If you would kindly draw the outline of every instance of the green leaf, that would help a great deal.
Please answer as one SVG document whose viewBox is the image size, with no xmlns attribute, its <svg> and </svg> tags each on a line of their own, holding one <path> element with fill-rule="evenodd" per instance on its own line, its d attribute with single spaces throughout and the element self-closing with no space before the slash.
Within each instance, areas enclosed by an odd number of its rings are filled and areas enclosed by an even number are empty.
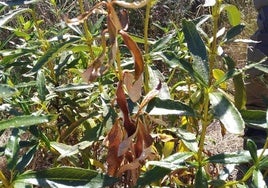
<svg viewBox="0 0 268 188">
<path fill-rule="evenodd" d="M 154 182 L 159 181 L 163 178 L 168 174 L 172 171 L 171 170 L 166 168 L 162 168 L 162 167 L 157 166 L 145 172 L 145 174 L 141 175 L 138 180 L 137 183 L 136 187 L 143 187 L 147 185 L 149 185 Z"/>
<path fill-rule="evenodd" d="M 205 45 L 196 28 L 196 27 L 192 21 L 186 21 L 185 18 L 182 22 L 184 35 L 189 49 L 193 56 L 193 68 L 198 74 L 202 79 L 206 85 L 207 86 L 209 82 L 210 74 L 208 60 L 206 49 Z"/>
<path fill-rule="evenodd" d="M 47 123 L 52 120 L 55 119 L 56 116 L 54 115 L 38 116 L 27 115 L 23 116 L 19 116 L 6 120 L 4 120 L 0 121 L 0 131 L 8 128 L 23 127 L 39 124 L 43 123 Z"/>
<path fill-rule="evenodd" d="M 111 186 L 119 180 L 105 175 L 100 174 L 96 171 L 91 170 L 87 169 L 67 167 L 58 167 L 40 171 L 29 171 L 22 174 L 17 177 L 14 183 L 16 188 L 16 184 L 25 183 L 36 185 L 42 187 L 74 187 L 78 186 L 85 187 L 102 187 Z"/>
<path fill-rule="evenodd" d="M 245 27 L 245 25 L 243 24 L 239 24 L 233 27 L 229 30 L 227 32 L 223 40 L 224 42 L 228 42 L 241 33 Z"/>
<path fill-rule="evenodd" d="M 178 101 L 167 99 L 153 98 L 155 99 L 150 100 L 146 109 L 146 113 L 147 112 L 151 115 L 176 115 L 195 116 L 193 109 L 186 105 Z"/>
<path fill-rule="evenodd" d="M 10 137 L 6 146 L 5 153 L 5 155 L 7 159 L 7 166 L 9 170 L 13 170 L 15 167 L 18 159 L 19 149 L 19 130 L 17 129 L 13 129 Z"/>
<path fill-rule="evenodd" d="M 252 178 L 254 187 L 258 187 L 267 188 L 266 181 L 265 183 L 264 178 L 261 171 L 259 170 L 255 170 L 254 169 Z"/>
<path fill-rule="evenodd" d="M 241 14 L 240 12 L 235 5 L 227 4 L 222 4 L 220 9 L 222 10 L 220 11 L 226 10 L 227 12 L 227 14 L 229 22 L 232 26 L 236 26 L 236 25 L 240 24 L 241 20 Z"/>
<path fill-rule="evenodd" d="M 161 38 L 157 41 L 151 46 L 151 52 L 155 52 L 163 50 L 163 48 L 167 47 L 167 43 L 171 41 L 171 39 L 175 38 L 174 37 L 174 33 L 170 33 L 172 34 L 167 34 L 169 35 L 162 37 L 164 38 Z"/>
<path fill-rule="evenodd" d="M 83 90 L 88 89 L 93 87 L 92 85 L 88 84 L 68 84 L 66 85 L 62 85 L 54 89 L 56 92 L 63 92 L 70 91 Z"/>
<path fill-rule="evenodd" d="M 255 164 L 258 160 L 257 151 L 257 146 L 251 139 L 247 139 L 247 148 L 249 151 L 252 158 Z"/>
<path fill-rule="evenodd" d="M 265 111 L 257 110 L 243 110 L 240 112 L 244 120 L 247 125 L 247 126 L 259 129 L 268 129 L 268 126 L 266 120 L 266 113 Z"/>
<path fill-rule="evenodd" d="M 145 164 L 148 165 L 152 165 L 157 166 L 171 170 L 176 170 L 182 168 L 187 168 L 185 161 L 192 156 L 193 156 L 193 153 L 191 152 L 179 152 L 181 153 L 176 153 L 160 161 L 149 161 Z"/>
<path fill-rule="evenodd" d="M 24 168 L 31 162 L 37 150 L 38 146 L 36 145 L 32 147 L 31 147 L 28 152 L 21 157 L 18 162 L 18 164 L 17 164 L 15 169 L 19 171 L 19 172 L 23 172 Z"/>
<path fill-rule="evenodd" d="M 8 85 L 4 84 L 0 84 L 0 98 L 10 97 L 11 96 L 15 94 L 16 93 L 16 89 L 12 87 L 11 87 Z"/>
<path fill-rule="evenodd" d="M 243 79 L 243 75 L 242 74 L 238 74 L 233 77 L 233 81 L 235 93 L 234 96 L 235 105 L 238 110 L 241 110 L 246 108 L 246 102 L 247 98 L 246 95 L 246 91 Z"/>
<path fill-rule="evenodd" d="M 39 99 L 43 102 L 44 100 L 45 102 L 46 96 L 48 93 L 48 91 L 46 87 L 46 81 L 45 76 L 43 72 L 44 71 L 38 71 L 36 83 L 38 94 Z"/>
<path fill-rule="evenodd" d="M 35 3 L 41 0 L 7 0 L 9 1 L 1 2 L 0 3 L 1 4 L 8 6 L 14 6 L 26 4 L 30 4 Z"/>
<path fill-rule="evenodd" d="M 171 129 L 167 129 L 167 131 L 169 131 L 174 134 L 178 136 L 178 138 L 182 139 L 182 141 L 186 146 L 189 149 L 194 152 L 197 152 L 198 150 L 198 145 L 196 135 L 181 128 L 173 128 Z"/>
<path fill-rule="evenodd" d="M 235 107 L 222 93 L 218 92 L 212 92 L 214 93 L 209 93 L 209 96 L 210 100 L 213 110 L 214 115 L 220 120 L 228 132 L 235 134 L 242 134 L 244 130 L 245 126 L 245 124 L 240 113 L 239 112 Z"/>
<path fill-rule="evenodd" d="M 24 8 L 19 8 L 11 10 L 8 13 L 4 13 L 6 14 L 0 16 L 0 27 L 4 26 L 5 24 L 16 17 L 16 16 L 26 12 L 30 12 L 31 10 L 32 9 Z"/>
<path fill-rule="evenodd" d="M 200 166 L 196 174 L 195 179 L 195 186 L 193 187 L 198 188 L 208 188 L 208 181 L 206 175 L 206 173 L 202 170 L 202 166 L 201 168 Z"/>
<path fill-rule="evenodd" d="M 230 164 L 235 164 L 246 163 L 250 162 L 252 158 L 251 157 L 249 152 L 247 151 L 238 151 L 240 152 L 230 153 L 223 153 L 212 156 L 207 159 L 209 161 L 207 162 L 213 163 Z"/>
<path fill-rule="evenodd" d="M 77 38 L 73 38 L 68 41 L 61 43 L 51 47 L 44 55 L 40 58 L 39 59 L 35 65 L 32 69 L 31 71 L 33 72 L 37 72 L 43 65 L 52 60 L 63 51 L 67 49 L 73 43 L 78 40 Z"/>
</svg>

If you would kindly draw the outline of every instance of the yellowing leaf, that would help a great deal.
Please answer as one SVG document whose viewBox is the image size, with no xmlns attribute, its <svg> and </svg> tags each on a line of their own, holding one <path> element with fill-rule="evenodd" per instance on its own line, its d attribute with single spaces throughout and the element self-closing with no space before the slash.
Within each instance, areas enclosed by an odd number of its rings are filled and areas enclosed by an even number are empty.
<svg viewBox="0 0 268 188">
<path fill-rule="evenodd" d="M 213 76 L 214 77 L 216 81 L 220 80 L 225 74 L 222 70 L 218 69 L 214 69 L 212 70 Z M 220 84 L 220 87 L 223 89 L 227 89 L 227 85 L 226 82 L 224 82 Z"/>
<path fill-rule="evenodd" d="M 165 145 L 164 146 L 162 151 L 165 158 L 169 156 L 170 156 L 170 155 L 172 152 L 174 148 L 174 144 L 175 146 L 174 142 L 167 142 L 163 144 Z"/>
</svg>

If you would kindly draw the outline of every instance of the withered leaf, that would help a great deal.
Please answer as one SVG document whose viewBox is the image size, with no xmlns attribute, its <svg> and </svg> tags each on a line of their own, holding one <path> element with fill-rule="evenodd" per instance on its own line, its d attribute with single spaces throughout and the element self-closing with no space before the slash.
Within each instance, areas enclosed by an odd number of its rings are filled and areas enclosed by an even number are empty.
<svg viewBox="0 0 268 188">
<path fill-rule="evenodd" d="M 141 74 L 139 78 L 136 82 L 132 73 L 128 72 L 124 72 L 124 83 L 127 89 L 128 95 L 133 102 L 137 102 L 140 98 L 141 96 L 142 88 L 143 78 Z"/>
<path fill-rule="evenodd" d="M 128 28 L 129 22 L 129 18 L 127 10 L 123 9 L 124 10 L 120 10 L 119 15 L 119 19 L 123 30 L 126 31 Z"/>
<path fill-rule="evenodd" d="M 115 176 L 117 171 L 119 168 L 123 159 L 123 158 L 118 156 L 118 152 L 119 146 L 121 142 L 123 137 L 123 133 L 121 129 L 120 123 L 121 122 L 117 119 L 112 128 L 108 134 L 107 138 L 108 142 L 108 152 L 107 156 L 108 170 L 108 174 L 111 176 Z"/>
<path fill-rule="evenodd" d="M 137 44 L 125 31 L 121 30 L 120 30 L 119 34 L 120 33 L 124 41 L 124 42 L 132 54 L 134 58 L 135 66 L 135 80 L 138 80 L 143 72 L 144 70 L 144 62 L 141 51 Z"/>
<path fill-rule="evenodd" d="M 142 7 L 146 5 L 147 5 L 147 3 L 151 0 L 146 0 L 135 2 L 130 3 L 125 1 L 118 0 L 115 0 L 111 2 L 114 3 L 122 7 L 126 8 L 137 9 Z"/>
<path fill-rule="evenodd" d="M 119 106 L 123 114 L 124 123 L 124 127 L 129 136 L 130 136 L 135 133 L 136 129 L 136 127 L 132 121 L 129 116 L 129 113 L 128 106 L 125 94 L 123 88 L 123 84 L 121 80 L 120 80 L 118 84 L 117 90 L 116 93 L 116 99 L 117 103 Z"/>
<path fill-rule="evenodd" d="M 82 73 L 82 77 L 84 81 L 88 82 L 92 82 L 93 81 L 100 76 L 101 76 L 106 69 L 106 67 L 102 65 L 102 60 L 103 62 L 104 57 L 101 57 L 99 58 L 92 63 L 92 65 L 91 65 Z"/>
</svg>

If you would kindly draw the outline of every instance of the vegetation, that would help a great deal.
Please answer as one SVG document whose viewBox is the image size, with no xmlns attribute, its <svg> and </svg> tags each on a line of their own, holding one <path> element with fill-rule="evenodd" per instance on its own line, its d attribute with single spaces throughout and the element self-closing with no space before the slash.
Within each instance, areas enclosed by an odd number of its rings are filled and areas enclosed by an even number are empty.
<svg viewBox="0 0 268 188">
<path fill-rule="evenodd" d="M 227 1 L 217 0 L 206 0 L 197 16 L 186 12 L 172 21 L 164 20 L 165 8 L 172 16 L 176 11 L 176 7 L 167 6 L 174 4 L 179 7 L 174 1 L 156 1 L 152 0 L 134 1 L 113 0 L 101 1 L 58 1 L 52 0 L 44 2 L 22 0 L 0 3 L 0 25 L 1 29 L 0 58 L 0 124 L 1 138 L 8 138 L 0 144 L 1 164 L 0 179 L 2 187 L 76 187 L 143 187 L 147 186 L 164 187 L 262 187 L 266 186 L 268 158 L 265 149 L 268 143 L 260 151 L 252 140 L 247 140 L 246 149 L 232 153 L 228 152 L 212 155 L 204 149 L 207 127 L 216 120 L 220 122 L 223 130 L 235 134 L 242 135 L 246 124 L 267 129 L 268 112 L 247 110 L 243 79 L 245 71 L 258 63 L 259 69 L 266 70 L 258 62 L 249 66 L 239 65 L 226 51 L 235 42 L 247 42 L 248 40 L 235 40 L 245 27 L 241 22 L 241 13 L 235 4 Z M 243 176 L 234 180 L 225 179 L 223 170 L 209 168 L 218 164 L 227 165 L 249 164 Z M 239 4 L 239 8 L 248 7 L 246 0 Z M 189 6 L 189 10 L 197 6 Z"/>
</svg>

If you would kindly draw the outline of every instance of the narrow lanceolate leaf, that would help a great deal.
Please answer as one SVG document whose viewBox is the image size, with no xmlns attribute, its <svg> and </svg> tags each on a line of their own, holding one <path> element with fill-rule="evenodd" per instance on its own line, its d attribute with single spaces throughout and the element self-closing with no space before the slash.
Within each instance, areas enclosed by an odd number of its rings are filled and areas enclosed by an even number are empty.
<svg viewBox="0 0 268 188">
<path fill-rule="evenodd" d="M 73 43 L 78 40 L 77 38 L 73 38 L 68 41 L 58 44 L 52 47 L 40 58 L 39 59 L 35 65 L 32 69 L 31 71 L 33 72 L 37 72 L 43 65 L 52 60 L 63 51 L 69 46 Z"/>
<path fill-rule="evenodd" d="M 239 112 L 231 102 L 227 99 L 225 95 L 219 92 L 214 92 L 209 94 L 210 101 L 213 109 L 214 114 L 222 123 L 228 132 L 235 134 L 242 134 L 243 130 L 244 130 L 245 124 L 240 113 Z"/>
<path fill-rule="evenodd" d="M 101 174 L 96 171 L 91 170 L 87 169 L 67 167 L 58 167 L 40 171 L 28 171 L 23 174 L 19 175 L 14 181 L 15 185 L 17 185 L 21 183 L 26 183 L 36 185 L 42 187 L 55 187 L 53 188 L 60 187 L 101 187 L 112 186 L 117 180 L 116 178 L 112 178 Z"/>
<path fill-rule="evenodd" d="M 46 96 L 48 93 L 48 91 L 46 87 L 46 81 L 44 73 L 41 71 L 39 71 L 37 75 L 37 78 L 36 85 L 37 83 L 36 87 L 37 85 L 38 96 L 41 101 L 45 101 L 46 97 Z"/>
<path fill-rule="evenodd" d="M 242 32 L 245 26 L 246 25 L 240 24 L 238 25 L 237 25 L 233 27 L 228 31 L 227 32 L 224 38 L 224 41 L 227 42 L 233 39 Z"/>
<path fill-rule="evenodd" d="M 166 158 L 161 161 L 150 161 L 145 164 L 150 165 L 152 165 L 168 169 L 173 170 L 179 169 L 182 168 L 186 168 L 185 161 L 192 156 L 193 156 L 193 153 L 191 152 L 183 152 L 179 153 L 176 153 Z"/>
<path fill-rule="evenodd" d="M 0 131 L 8 128 L 23 127 L 34 125 L 42 123 L 47 123 L 56 117 L 54 115 L 38 116 L 24 115 L 26 116 L 19 116 L 6 120 L 4 120 L 0 121 Z"/>
<path fill-rule="evenodd" d="M 230 164 L 235 164 L 248 163 L 252 159 L 250 153 L 247 151 L 241 151 L 243 152 L 228 153 L 224 153 L 218 154 L 208 158 L 208 162 L 213 163 Z"/>
<path fill-rule="evenodd" d="M 54 90 L 57 92 L 64 92 L 71 91 L 84 90 L 92 88 L 92 85 L 86 84 L 69 84 L 65 85 L 62 85 L 58 87 L 57 86 Z"/>
<path fill-rule="evenodd" d="M 124 41 L 124 42 L 132 54 L 134 58 L 135 66 L 135 80 L 138 80 L 143 72 L 144 68 L 144 62 L 141 51 L 138 46 L 136 42 L 134 42 L 134 41 L 127 33 L 122 30 L 121 29 L 120 33 Z"/>
<path fill-rule="evenodd" d="M 238 110 L 241 110 L 246 108 L 246 99 L 247 99 L 246 95 L 246 91 L 243 79 L 243 75 L 241 74 L 237 74 L 239 75 L 235 75 L 233 78 L 234 87 L 235 91 L 234 99 L 235 101 L 235 105 Z"/>
<path fill-rule="evenodd" d="M 17 171 L 22 172 L 27 165 L 28 167 L 28 165 L 32 160 L 37 150 L 38 146 L 37 145 L 33 146 L 33 147 L 29 149 L 29 151 L 20 158 L 16 166 L 16 170 L 19 170 Z"/>
<path fill-rule="evenodd" d="M 194 23 L 190 21 L 183 20 L 182 22 L 184 35 L 189 49 L 193 56 L 193 68 L 198 75 L 202 78 L 206 85 L 208 85 L 209 81 L 210 74 L 208 60 L 205 44 L 204 43 L 198 32 Z"/>
<path fill-rule="evenodd" d="M 195 188 L 208 188 L 208 179 L 207 179 L 205 171 L 202 170 L 202 166 L 201 168 L 200 166 L 196 174 L 195 179 Z"/>
<path fill-rule="evenodd" d="M 16 93 L 16 89 L 5 84 L 0 84 L 0 98 L 9 97 L 15 94 Z"/>
<path fill-rule="evenodd" d="M 240 112 L 243 118 L 247 125 L 253 127 L 257 128 L 268 129 L 268 126 L 266 118 L 266 113 L 265 111 L 257 110 L 243 110 Z"/>
<path fill-rule="evenodd" d="M 5 153 L 5 155 L 7 159 L 7 166 L 9 170 L 13 170 L 15 167 L 18 159 L 19 149 L 19 137 L 18 133 L 19 131 L 18 129 L 14 129 L 13 128 L 11 137 L 10 137 L 6 146 Z"/>
<path fill-rule="evenodd" d="M 11 1 L 1 2 L 0 3 L 1 4 L 2 4 L 6 6 L 14 6 L 26 4 L 30 4 L 35 3 L 41 0 L 9 0 Z"/>
<path fill-rule="evenodd" d="M 150 100 L 146 109 L 146 113 L 147 112 L 151 115 L 182 115 L 191 116 L 195 116 L 193 109 L 186 105 L 178 101 L 167 99 L 153 98 L 155 99 Z"/>
<path fill-rule="evenodd" d="M 257 152 L 257 146 L 254 142 L 253 140 L 249 139 L 247 141 L 247 148 L 249 151 L 254 163 L 256 163 L 258 159 Z"/>
<path fill-rule="evenodd" d="M 252 187 L 258 187 L 267 188 L 267 185 L 264 179 L 262 172 L 259 170 L 254 170 L 253 173 L 253 178 L 252 176 L 253 181 L 253 185 L 255 185 Z"/>
<path fill-rule="evenodd" d="M 14 19 L 15 19 L 16 16 L 26 12 L 28 12 L 31 10 L 27 8 L 18 8 L 13 10 L 12 10 L 5 14 L 0 16 L 0 27 L 1 27 L 11 20 Z"/>
</svg>

